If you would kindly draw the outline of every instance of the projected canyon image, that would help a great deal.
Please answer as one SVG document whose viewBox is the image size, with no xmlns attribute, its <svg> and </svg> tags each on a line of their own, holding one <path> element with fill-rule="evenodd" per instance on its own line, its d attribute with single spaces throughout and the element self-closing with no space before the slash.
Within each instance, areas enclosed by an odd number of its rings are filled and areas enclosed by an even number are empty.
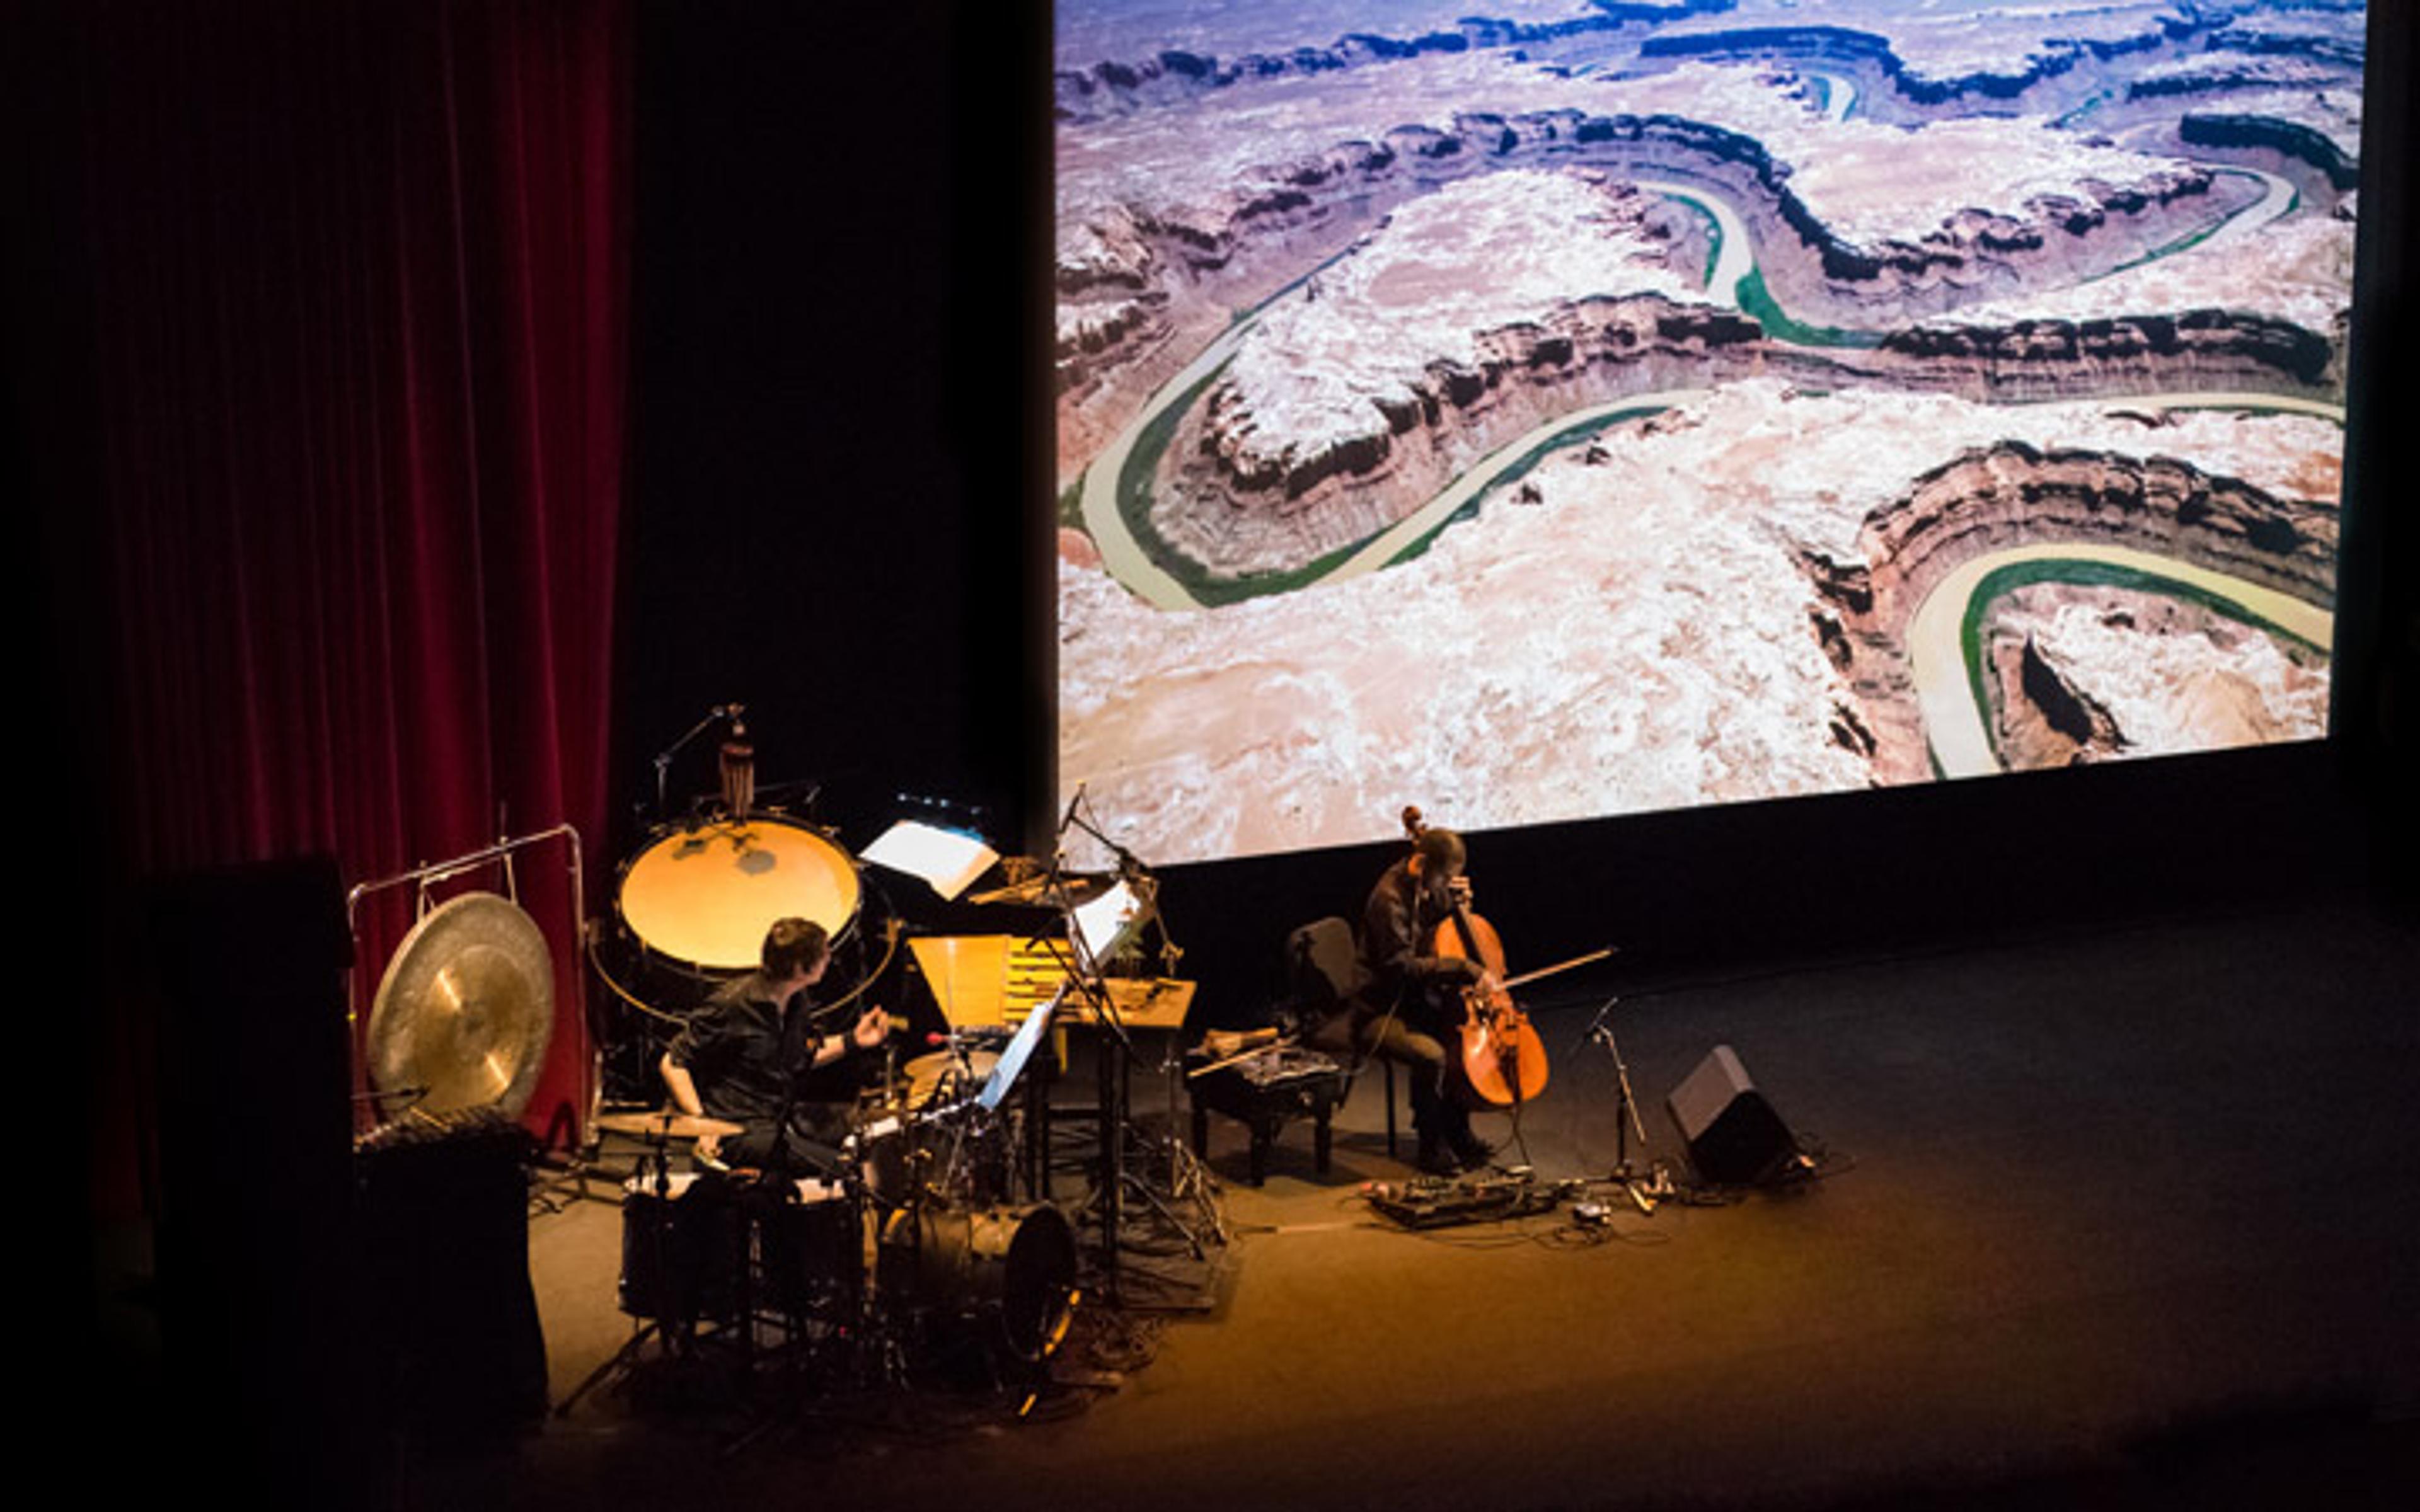
<svg viewBox="0 0 2420 1512">
<path fill-rule="evenodd" d="M 1055 19 L 1059 744 L 1062 801 L 1079 788 L 1114 838 L 1156 863 L 1267 853 L 1384 838 L 1405 802 L 1468 830 L 2314 738 L 2327 723 L 2366 17 L 2358 4 L 1500 0 L 1203 4 L 1061 0 Z"/>
</svg>

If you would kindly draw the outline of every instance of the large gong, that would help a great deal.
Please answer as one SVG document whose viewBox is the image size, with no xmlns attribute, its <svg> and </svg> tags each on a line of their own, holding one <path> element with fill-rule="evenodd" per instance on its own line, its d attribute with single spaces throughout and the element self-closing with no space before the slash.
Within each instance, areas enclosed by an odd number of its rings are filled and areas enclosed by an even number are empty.
<svg viewBox="0 0 2420 1512">
<path fill-rule="evenodd" d="M 531 1098 L 551 1039 L 554 1001 L 552 963 L 545 938 L 528 914 L 503 896 L 474 891 L 454 898 L 426 915 L 399 945 L 378 989 L 368 1030 L 368 1069 L 374 1087 L 427 1113 L 493 1105 L 517 1118 Z"/>
</svg>

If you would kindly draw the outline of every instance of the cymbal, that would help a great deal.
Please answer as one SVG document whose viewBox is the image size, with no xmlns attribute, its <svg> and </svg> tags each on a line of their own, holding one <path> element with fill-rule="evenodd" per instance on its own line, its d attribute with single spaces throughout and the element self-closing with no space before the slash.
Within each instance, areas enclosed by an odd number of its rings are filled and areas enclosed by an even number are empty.
<svg viewBox="0 0 2420 1512">
<path fill-rule="evenodd" d="M 963 1067 L 954 1054 L 945 1051 L 911 1058 L 902 1069 L 907 1076 L 905 1105 L 911 1110 L 921 1110 L 930 1103 L 943 1083 L 955 1072 L 968 1084 L 960 1088 L 960 1096 L 979 1088 L 995 1069 L 1001 1056 L 996 1051 L 979 1050 L 967 1053 Z"/>
<path fill-rule="evenodd" d="M 458 896 L 423 917 L 397 949 L 378 989 L 368 1030 L 368 1072 L 379 1089 L 426 1088 L 413 1106 L 426 1113 L 494 1105 L 514 1119 L 526 1107 L 543 1062 L 553 1025 L 554 989 L 552 964 L 545 938 L 525 911 L 504 898 L 483 891 Z"/>
<path fill-rule="evenodd" d="M 597 1119 L 597 1127 L 609 1132 L 647 1138 L 693 1139 L 706 1136 L 730 1137 L 745 1133 L 741 1124 L 702 1116 L 693 1116 L 665 1110 L 661 1111 L 604 1114 Z"/>
</svg>

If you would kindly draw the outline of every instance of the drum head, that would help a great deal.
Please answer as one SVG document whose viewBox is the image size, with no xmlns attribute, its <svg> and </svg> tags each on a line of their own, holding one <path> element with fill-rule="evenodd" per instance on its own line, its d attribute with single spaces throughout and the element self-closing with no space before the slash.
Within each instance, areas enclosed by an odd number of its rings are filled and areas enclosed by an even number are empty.
<svg viewBox="0 0 2420 1512">
<path fill-rule="evenodd" d="M 836 943 L 850 929 L 860 906 L 862 887 L 848 851 L 814 830 L 787 821 L 759 817 L 743 824 L 721 824 L 689 832 L 675 828 L 653 839 L 630 863 L 622 877 L 618 903 L 623 922 L 642 946 L 703 972 L 742 972 L 757 967 L 767 929 L 778 918 L 802 918 L 820 924 Z"/>
<path fill-rule="evenodd" d="M 919 1282 L 928 1300 L 970 1317 L 988 1319 L 996 1344 L 1016 1359 L 1035 1363 L 1046 1356 L 1070 1313 L 1077 1277 L 1077 1248 L 1072 1226 L 1054 1207 L 1036 1206 L 926 1212 L 919 1236 Z"/>
</svg>

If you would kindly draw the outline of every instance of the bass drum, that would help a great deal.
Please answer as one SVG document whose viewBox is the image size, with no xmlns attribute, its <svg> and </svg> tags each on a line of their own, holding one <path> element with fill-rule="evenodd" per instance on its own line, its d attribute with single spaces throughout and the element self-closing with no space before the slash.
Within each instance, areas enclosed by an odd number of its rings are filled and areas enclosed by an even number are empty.
<svg viewBox="0 0 2420 1512">
<path fill-rule="evenodd" d="M 835 945 L 846 935 L 857 918 L 862 890 L 855 861 L 845 849 L 816 829 L 787 820 L 759 816 L 747 821 L 658 831 L 622 870 L 616 904 L 624 928 L 644 949 L 693 972 L 721 975 L 756 969 L 768 927 L 781 918 L 802 918 L 822 925 Z"/>
<path fill-rule="evenodd" d="M 913 1290 L 918 1301 L 929 1308 L 982 1324 L 993 1344 L 1017 1361 L 1038 1364 L 1057 1345 L 1072 1315 L 1077 1280 L 1077 1243 L 1071 1225 L 1055 1207 L 1037 1206 L 925 1211 L 916 1226 Z"/>
</svg>

